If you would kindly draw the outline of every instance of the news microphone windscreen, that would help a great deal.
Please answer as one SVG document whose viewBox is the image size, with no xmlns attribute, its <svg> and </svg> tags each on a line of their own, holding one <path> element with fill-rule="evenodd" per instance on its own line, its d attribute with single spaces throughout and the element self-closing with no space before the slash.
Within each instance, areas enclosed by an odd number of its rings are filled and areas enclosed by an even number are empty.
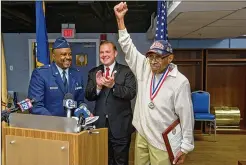
<svg viewBox="0 0 246 165">
<path fill-rule="evenodd" d="M 73 94 L 69 93 L 66 93 L 64 97 L 64 100 L 71 99 L 73 100 Z"/>
<path fill-rule="evenodd" d="M 28 110 L 33 107 L 32 105 L 32 101 L 30 99 L 26 99 L 17 103 L 19 106 L 22 112 L 26 111 L 27 110 Z"/>
<path fill-rule="evenodd" d="M 88 109 L 88 108 L 87 104 L 83 103 L 81 103 L 78 108 L 74 111 L 74 115 L 77 117 L 80 117 L 78 116 L 82 113 L 83 114 L 85 118 L 94 116 Z"/>
<path fill-rule="evenodd" d="M 83 105 L 81 108 L 81 104 L 76 110 L 75 108 L 74 115 L 74 116 L 79 117 L 82 113 L 85 118 L 89 117 L 89 116 L 86 111 L 85 109 L 86 109 Z"/>
<path fill-rule="evenodd" d="M 63 106 L 67 108 L 68 109 L 73 109 L 77 107 L 77 102 L 72 99 L 74 98 L 73 95 L 70 93 L 66 93 L 63 100 Z"/>
</svg>

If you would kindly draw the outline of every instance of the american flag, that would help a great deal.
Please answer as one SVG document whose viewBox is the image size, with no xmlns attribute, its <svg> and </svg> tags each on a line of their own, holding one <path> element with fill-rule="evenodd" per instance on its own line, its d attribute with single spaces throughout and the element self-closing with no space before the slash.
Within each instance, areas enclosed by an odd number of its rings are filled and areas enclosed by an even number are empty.
<svg viewBox="0 0 246 165">
<path fill-rule="evenodd" d="M 155 40 L 166 40 L 167 42 L 168 38 L 167 23 L 167 7 L 166 0 L 158 0 L 157 11 L 157 20 L 156 29 Z"/>
</svg>

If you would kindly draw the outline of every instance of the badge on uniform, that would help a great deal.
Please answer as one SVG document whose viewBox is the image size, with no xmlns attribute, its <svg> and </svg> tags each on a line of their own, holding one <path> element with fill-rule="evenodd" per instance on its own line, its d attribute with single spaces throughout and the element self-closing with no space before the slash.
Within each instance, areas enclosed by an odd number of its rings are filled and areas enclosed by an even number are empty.
<svg viewBox="0 0 246 165">
<path fill-rule="evenodd" d="M 59 88 L 58 87 L 50 87 L 50 90 L 54 90 Z"/>
<path fill-rule="evenodd" d="M 78 90 L 83 88 L 80 86 L 78 87 L 76 87 L 75 90 Z"/>
</svg>

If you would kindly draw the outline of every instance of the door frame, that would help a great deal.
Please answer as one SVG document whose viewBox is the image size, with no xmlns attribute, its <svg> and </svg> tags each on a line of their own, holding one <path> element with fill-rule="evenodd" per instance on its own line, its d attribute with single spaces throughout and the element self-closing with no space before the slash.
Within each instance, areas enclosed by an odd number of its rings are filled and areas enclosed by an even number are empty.
<svg viewBox="0 0 246 165">
<path fill-rule="evenodd" d="M 96 43 L 96 66 L 99 66 L 99 50 L 100 40 L 98 39 L 65 39 L 69 42 L 78 43 Z M 33 60 L 34 62 L 32 51 L 33 51 L 32 49 L 32 45 L 35 41 L 36 43 L 36 39 L 28 39 L 29 55 L 29 79 L 31 78 L 31 74 L 32 74 L 34 67 L 34 65 Z M 56 39 L 48 39 L 48 42 L 55 42 Z"/>
</svg>

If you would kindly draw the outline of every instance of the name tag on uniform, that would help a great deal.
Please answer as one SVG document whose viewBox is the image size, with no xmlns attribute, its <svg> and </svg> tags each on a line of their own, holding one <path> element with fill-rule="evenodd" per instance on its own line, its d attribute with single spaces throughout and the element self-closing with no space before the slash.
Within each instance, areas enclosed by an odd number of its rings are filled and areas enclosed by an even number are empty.
<svg viewBox="0 0 246 165">
<path fill-rule="evenodd" d="M 51 90 L 55 90 L 59 88 L 57 87 L 50 87 Z"/>
<path fill-rule="evenodd" d="M 75 90 L 83 89 L 82 88 L 80 85 L 79 87 L 75 87 Z"/>
</svg>

